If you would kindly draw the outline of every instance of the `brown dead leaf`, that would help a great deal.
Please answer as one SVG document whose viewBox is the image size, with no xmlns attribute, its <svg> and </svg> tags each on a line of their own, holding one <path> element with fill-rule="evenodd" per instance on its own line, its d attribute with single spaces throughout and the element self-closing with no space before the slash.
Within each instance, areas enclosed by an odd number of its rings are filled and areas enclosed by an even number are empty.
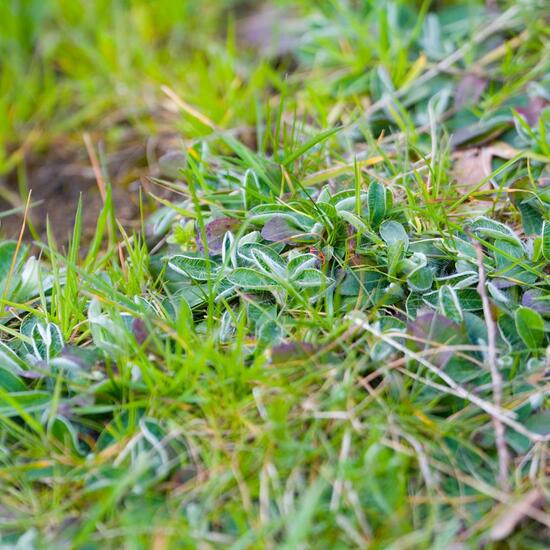
<svg viewBox="0 0 550 550">
<path fill-rule="evenodd" d="M 509 536 L 523 519 L 530 517 L 543 506 L 545 499 L 543 491 L 537 488 L 530 491 L 520 500 L 510 507 L 507 506 L 505 510 L 497 520 L 490 530 L 489 535 L 490 540 L 495 541 L 503 540 Z"/>
<path fill-rule="evenodd" d="M 491 145 L 486 147 L 464 149 L 454 152 L 452 156 L 453 162 L 452 174 L 459 190 L 463 192 L 467 193 L 483 180 L 490 176 L 493 171 L 492 166 L 493 157 L 510 160 L 520 152 L 511 146 L 504 142 L 496 142 Z M 492 190 L 491 184 L 494 183 L 490 180 L 478 190 Z"/>
</svg>

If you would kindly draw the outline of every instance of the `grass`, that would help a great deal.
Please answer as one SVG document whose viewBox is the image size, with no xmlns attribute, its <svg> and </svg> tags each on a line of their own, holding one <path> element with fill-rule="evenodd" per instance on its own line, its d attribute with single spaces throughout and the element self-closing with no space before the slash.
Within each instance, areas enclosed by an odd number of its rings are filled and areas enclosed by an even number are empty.
<svg viewBox="0 0 550 550">
<path fill-rule="evenodd" d="M 45 151 L 60 138 L 77 143 L 83 130 L 94 131 L 88 143 L 104 202 L 90 241 L 83 239 L 84 196 L 67 244 L 55 242 L 51 226 L 45 239 L 5 241 L 0 244 L 0 417 L 1 543 L 26 548 L 451 548 L 546 548 L 550 526 L 548 506 L 548 390 L 550 301 L 549 71 L 548 7 L 542 2 L 499 4 L 497 15 L 480 2 L 450 3 L 303 2 L 282 27 L 299 30 L 299 37 L 282 34 L 283 49 L 258 61 L 251 48 L 236 44 L 243 31 L 234 15 L 242 6 L 213 3 L 203 12 L 191 1 L 176 13 L 175 2 L 88 2 L 80 4 L 52 1 L 1 4 L 7 30 L 0 46 L 5 58 L 0 100 L 11 107 L 1 132 L 3 173 L 15 168 L 30 151 Z M 137 137 L 170 129 L 181 134 L 181 146 L 151 165 L 153 176 L 144 181 L 140 200 L 156 197 L 158 209 L 140 219 L 140 231 L 130 233 L 117 220 L 110 175 L 96 143 L 99 134 L 114 147 L 128 127 Z"/>
</svg>

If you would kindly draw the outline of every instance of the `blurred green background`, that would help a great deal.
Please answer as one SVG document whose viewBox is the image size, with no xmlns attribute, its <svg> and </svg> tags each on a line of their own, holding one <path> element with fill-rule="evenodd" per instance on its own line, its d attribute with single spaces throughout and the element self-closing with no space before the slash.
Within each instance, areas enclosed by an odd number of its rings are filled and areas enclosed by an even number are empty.
<svg viewBox="0 0 550 550">
<path fill-rule="evenodd" d="M 213 2 L 199 2 L 184 0 L 24 0 L 4 0 L 0 5 L 0 57 L 1 61 L 0 104 L 0 173 L 10 171 L 22 156 L 15 151 L 22 144 L 34 147 L 47 144 L 51 139 L 91 125 L 110 130 L 124 123 L 136 126 L 145 125 L 158 108 L 159 86 L 165 82 L 204 105 L 216 116 L 216 108 L 225 109 L 225 105 L 234 105 L 230 91 L 242 93 L 243 84 L 237 81 L 237 72 L 223 44 L 225 32 L 236 16 L 250 8 L 243 2 L 217 0 Z M 230 117 L 242 117 L 243 113 L 236 110 Z M 102 122 L 100 118 L 108 114 L 113 118 Z"/>
<path fill-rule="evenodd" d="M 25 197 L 31 187 L 36 205 L 30 213 L 38 235 L 43 231 L 46 211 L 58 222 L 52 225 L 62 239 L 70 230 L 73 210 L 81 191 L 87 199 L 85 225 L 94 223 L 100 204 L 82 134 L 88 132 L 119 195 L 115 199 L 122 219 L 135 220 L 138 211 L 137 194 L 132 194 L 133 205 L 127 205 L 126 190 L 143 176 L 153 173 L 157 157 L 170 148 L 186 146 L 209 133 L 208 127 L 180 112 L 160 89 L 164 84 L 223 129 L 231 129 L 239 140 L 256 147 L 269 120 L 282 119 L 291 126 L 297 121 L 317 129 L 346 123 L 360 115 L 387 85 L 398 89 L 464 44 L 469 44 L 463 70 L 498 44 L 489 41 L 479 46 L 472 45 L 482 20 L 490 21 L 491 3 L 483 0 L 449 1 L 423 0 L 303 0 L 297 1 L 220 0 L 2 0 L 0 8 L 0 234 L 13 237 L 18 234 Z M 541 71 L 540 37 L 549 29 L 538 15 L 545 0 L 532 0 L 533 7 L 518 5 L 519 21 L 530 29 L 530 37 L 499 69 L 503 87 L 478 107 L 487 113 Z M 512 0 L 499 1 L 499 9 L 516 8 Z M 59 205 L 59 197 L 66 197 L 67 204 Z"/>
<path fill-rule="evenodd" d="M 464 40 L 477 29 L 484 0 L 452 2 L 421 1 L 331 0 L 270 1 L 248 0 L 3 0 L 0 4 L 0 113 L 0 175 L 13 170 L 26 150 L 40 150 L 59 137 L 81 141 L 81 130 L 99 129 L 107 139 L 134 129 L 146 135 L 160 128 L 151 126 L 152 120 L 163 121 L 161 84 L 167 84 L 225 129 L 253 121 L 268 96 L 309 91 L 308 101 L 319 111 L 320 123 L 325 122 L 321 102 L 315 100 L 337 76 L 347 98 L 362 89 L 356 78 L 384 63 L 396 87 L 411 75 L 410 68 L 418 55 L 417 42 L 427 11 L 449 5 L 448 15 L 464 26 L 457 38 Z M 329 74 L 291 74 L 295 87 L 289 86 L 288 71 L 296 62 L 280 56 L 293 47 L 298 38 L 304 43 L 313 36 L 316 47 L 310 47 L 307 67 L 323 65 L 335 69 Z M 192 132 L 195 124 L 170 119 L 170 130 Z M 307 46 L 301 52 L 303 59 L 308 57 Z M 380 33 L 372 33 L 373 25 L 381 29 Z M 270 41 L 277 46 L 269 51 Z M 450 42 L 444 35 L 440 40 Z"/>
<path fill-rule="evenodd" d="M 162 151 L 176 135 L 186 139 L 204 134 L 205 127 L 178 114 L 161 91 L 161 85 L 169 85 L 173 90 L 225 128 L 245 124 L 255 119 L 254 105 L 263 102 L 263 90 L 272 89 L 277 77 L 271 66 L 243 44 L 236 31 L 237 25 L 256 11 L 260 3 L 235 0 L 196 1 L 189 0 L 4 0 L 0 4 L 0 212 L 0 233 L 13 238 L 18 234 L 26 193 L 32 188 L 36 205 L 31 212 L 37 235 L 44 232 L 46 212 L 51 216 L 56 234 L 63 239 L 70 229 L 72 215 L 80 192 L 87 198 L 85 216 L 89 225 L 94 223 L 100 204 L 83 138 L 83 132 L 89 132 L 93 143 L 98 144 L 114 183 L 123 189 L 148 169 L 151 151 Z M 123 218 L 135 218 L 138 206 L 127 207 L 122 190 L 117 200 Z M 58 204 L 61 197 L 67 199 L 65 204 Z"/>
</svg>

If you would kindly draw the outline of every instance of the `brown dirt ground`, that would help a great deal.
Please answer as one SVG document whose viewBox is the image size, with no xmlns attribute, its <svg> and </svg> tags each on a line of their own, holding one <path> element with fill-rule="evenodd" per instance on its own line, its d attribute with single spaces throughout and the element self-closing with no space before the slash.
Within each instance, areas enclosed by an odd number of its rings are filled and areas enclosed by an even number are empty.
<svg viewBox="0 0 550 550">
<path fill-rule="evenodd" d="M 31 200 L 34 205 L 29 212 L 29 218 L 42 239 L 46 239 L 46 224 L 48 218 L 57 244 L 65 245 L 72 231 L 79 197 L 82 196 L 83 206 L 82 213 L 83 241 L 87 242 L 94 232 L 97 218 L 102 207 L 102 201 L 91 165 L 83 141 L 79 144 L 58 142 L 52 144 L 47 152 L 29 155 L 25 160 L 26 187 L 32 191 Z M 171 136 L 148 141 L 144 138 L 136 138 L 124 143 L 117 144 L 116 152 L 107 155 L 107 168 L 112 186 L 118 220 L 129 229 L 139 229 L 139 200 L 140 178 L 157 174 L 156 159 L 168 149 L 172 141 Z M 23 211 L 0 218 L 0 238 L 16 239 L 20 232 L 23 219 Z M 13 195 L 18 196 L 18 175 L 14 172 L 0 179 L 0 184 Z M 7 201 L 0 199 L 0 213 L 15 207 Z M 32 241 L 32 235 L 27 228 L 24 237 L 26 241 Z M 144 203 L 152 202 L 144 193 Z M 165 196 L 160 187 L 157 194 Z"/>
</svg>

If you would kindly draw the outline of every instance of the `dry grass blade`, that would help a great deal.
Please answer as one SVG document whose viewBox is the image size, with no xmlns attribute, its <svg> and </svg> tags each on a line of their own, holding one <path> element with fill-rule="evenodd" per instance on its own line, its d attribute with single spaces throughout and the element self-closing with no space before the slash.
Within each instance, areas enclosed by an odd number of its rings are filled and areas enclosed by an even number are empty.
<svg viewBox="0 0 550 550">
<path fill-rule="evenodd" d="M 516 528 L 521 521 L 526 518 L 537 514 L 539 510 L 545 502 L 545 497 L 542 489 L 536 488 L 527 493 L 519 500 L 510 506 L 505 504 L 505 509 L 490 530 L 489 535 L 490 540 L 495 541 L 505 540 Z"/>
<path fill-rule="evenodd" d="M 496 417 L 503 423 L 529 439 L 533 442 L 543 442 L 550 441 L 550 435 L 540 435 L 529 430 L 519 422 L 514 419 L 513 413 L 484 400 L 461 386 L 450 376 L 443 370 L 428 361 L 418 354 L 408 349 L 387 334 L 383 334 L 366 321 L 355 314 L 349 317 L 351 321 L 373 335 L 422 365 L 435 374 L 447 384 L 448 389 L 441 385 L 436 386 L 441 390 L 469 401 L 484 411 L 492 418 Z M 403 333 L 398 336 L 404 337 Z M 409 374 L 414 376 L 414 372 Z M 431 383 L 435 387 L 436 383 Z"/>
<path fill-rule="evenodd" d="M 221 133 L 222 129 L 206 116 L 197 110 L 197 109 L 186 102 L 171 89 L 167 86 L 162 86 L 161 89 L 180 109 L 190 115 L 197 120 L 212 130 Z"/>
<path fill-rule="evenodd" d="M 509 510 L 514 509 L 513 516 L 506 517 L 506 515 L 501 516 L 502 524 L 495 524 L 496 529 L 494 534 L 499 535 L 508 536 L 523 518 L 528 517 L 536 521 L 545 527 L 550 528 L 550 515 L 539 509 L 540 505 L 536 499 L 533 503 L 534 495 L 528 494 L 525 498 L 529 498 L 529 502 L 523 503 L 523 500 L 516 504 L 508 493 L 503 492 L 482 480 L 463 473 L 452 468 L 447 464 L 429 457 L 429 464 L 433 469 L 457 479 L 462 483 L 470 487 L 492 499 L 499 502 Z M 415 457 L 415 450 L 408 447 L 403 444 L 395 438 L 386 438 L 383 439 L 384 445 L 408 456 Z M 471 536 L 474 529 L 463 532 L 462 538 L 463 540 Z M 494 540 L 503 540 L 501 539 L 491 539 Z M 479 525 L 476 529 L 480 529 Z"/>
<path fill-rule="evenodd" d="M 92 166 L 97 185 L 102 199 L 103 203 L 105 203 L 106 195 L 106 190 L 105 183 L 99 161 L 94 147 L 90 136 L 86 131 L 83 136 L 84 141 Z"/>
<path fill-rule="evenodd" d="M 497 338 L 496 325 L 491 312 L 491 307 L 486 290 L 486 284 L 485 269 L 483 263 L 483 252 L 480 244 L 473 238 L 474 246 L 476 250 L 479 276 L 479 281 L 477 290 L 481 298 L 487 331 L 487 350 L 486 354 L 487 362 L 491 374 L 493 395 L 495 406 L 500 408 L 502 403 L 502 377 L 499 370 L 497 362 L 497 347 L 496 342 Z M 495 439 L 499 462 L 499 482 L 503 488 L 508 489 L 509 485 L 508 476 L 510 459 L 505 437 L 505 431 L 504 426 L 500 418 L 493 416 L 493 422 L 495 433 Z"/>
<path fill-rule="evenodd" d="M 28 214 L 30 206 L 31 195 L 31 191 L 29 191 L 25 207 L 23 218 L 19 235 L 14 253 L 12 259 L 6 280 L 5 286 L 3 292 L 1 299 L 1 303 L 4 304 L 9 292 L 11 281 L 13 276 L 24 234 L 26 227 Z"/>
</svg>

